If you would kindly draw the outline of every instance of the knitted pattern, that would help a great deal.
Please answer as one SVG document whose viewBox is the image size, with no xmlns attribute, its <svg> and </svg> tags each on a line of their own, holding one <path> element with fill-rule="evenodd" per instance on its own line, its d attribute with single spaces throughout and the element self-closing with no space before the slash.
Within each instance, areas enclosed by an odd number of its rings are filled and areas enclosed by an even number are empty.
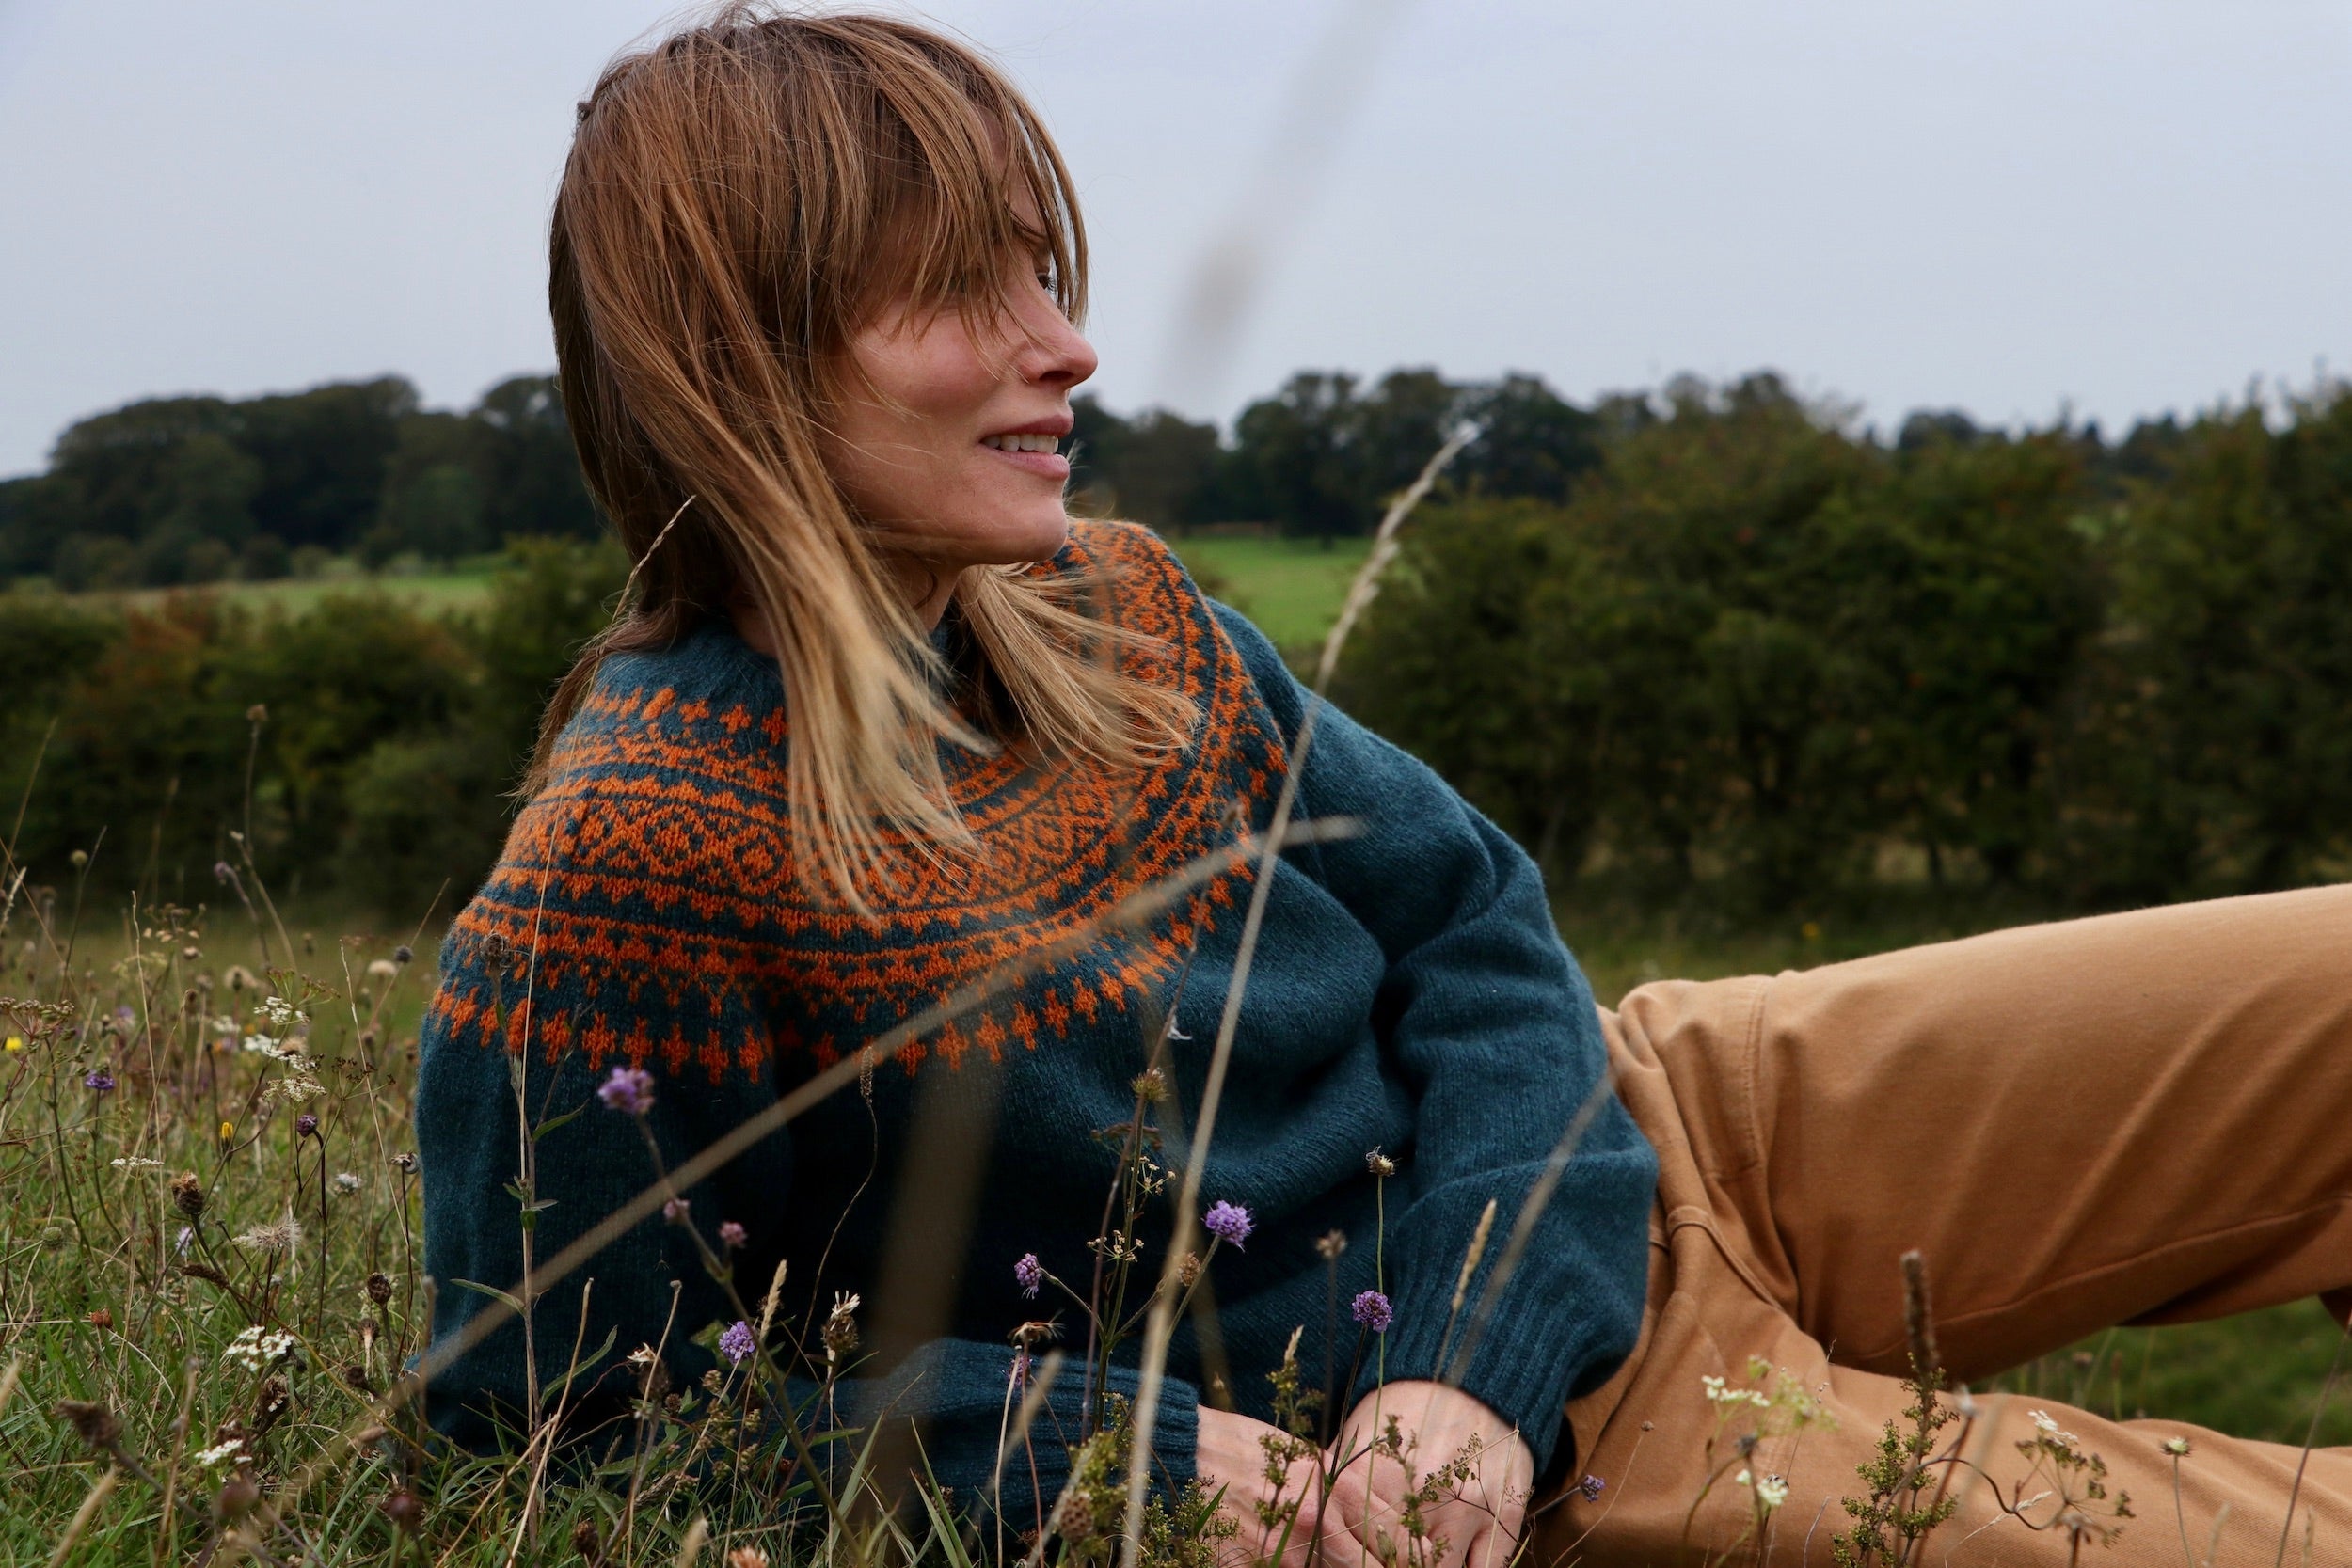
<svg viewBox="0 0 2352 1568">
<path fill-rule="evenodd" d="M 1070 936 L 1130 895 L 1226 845 L 1283 768 L 1283 745 L 1238 653 L 1162 542 L 1135 525 L 1080 520 L 1054 565 L 1108 578 L 1118 621 L 1161 644 L 1121 655 L 1126 672 L 1185 691 L 1200 713 L 1194 744 L 1124 778 L 945 748 L 948 794 L 986 852 L 979 863 L 895 857 L 901 874 L 863 920 L 818 903 L 795 875 L 783 746 L 789 735 L 771 667 L 746 663 L 730 673 L 742 689 L 684 694 L 661 679 L 669 662 L 628 655 L 612 657 L 555 750 L 549 784 L 521 814 L 498 870 L 454 926 L 452 945 L 476 957 L 435 1000 L 433 1025 L 449 1038 L 539 1052 L 549 1064 L 576 1050 L 596 1069 L 612 1059 L 721 1080 L 771 1061 L 782 1076 L 825 1065 L 978 977 Z M 934 1053 L 953 1068 L 976 1046 L 993 1062 L 1163 988 L 1249 876 L 1238 850 L 1230 867 L 1139 931 L 1104 936 L 1030 977 L 1016 990 L 897 1053 L 909 1073 Z"/>
</svg>

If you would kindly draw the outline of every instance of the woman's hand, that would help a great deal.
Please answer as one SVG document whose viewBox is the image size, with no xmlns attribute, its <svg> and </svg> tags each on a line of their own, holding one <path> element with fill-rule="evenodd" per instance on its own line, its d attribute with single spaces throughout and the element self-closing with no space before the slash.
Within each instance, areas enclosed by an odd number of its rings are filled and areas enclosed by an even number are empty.
<svg viewBox="0 0 2352 1568">
<path fill-rule="evenodd" d="M 1321 1507 L 1324 1452 L 1310 1442 L 1291 1438 L 1275 1426 L 1203 1405 L 1199 1411 L 1195 1466 L 1204 1490 L 1225 1489 L 1219 1511 L 1238 1523 L 1240 1530 L 1228 1556 L 1248 1562 L 1279 1561 L 1280 1568 L 1305 1568 L 1326 1520 Z M 1355 1540 L 1333 1522 L 1316 1560 L 1327 1564 L 1342 1560 L 1335 1553 L 1343 1549 L 1353 1560 Z"/>
<path fill-rule="evenodd" d="M 1345 1465 L 1322 1511 L 1325 1532 L 1346 1540 L 1338 1551 L 1327 1546 L 1322 1561 L 1331 1568 L 1356 1568 L 1361 1562 L 1440 1561 L 1452 1568 L 1503 1568 L 1514 1554 L 1523 1527 L 1534 1469 L 1532 1451 L 1506 1421 L 1470 1396 L 1435 1382 L 1404 1382 L 1387 1385 L 1354 1406 L 1332 1450 L 1332 1460 Z M 1401 1518 L 1407 1495 L 1436 1472 L 1449 1472 L 1420 1510 L 1425 1537 L 1444 1543 L 1443 1560 L 1414 1551 Z M 1401 1454 L 1389 1449 L 1385 1432 L 1392 1419 L 1399 1431 Z"/>
</svg>

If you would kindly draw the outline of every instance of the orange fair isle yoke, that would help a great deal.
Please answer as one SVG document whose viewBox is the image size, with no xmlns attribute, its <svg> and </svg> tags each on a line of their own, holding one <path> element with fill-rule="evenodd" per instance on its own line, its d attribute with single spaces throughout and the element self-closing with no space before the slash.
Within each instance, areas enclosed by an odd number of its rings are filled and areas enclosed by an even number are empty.
<svg viewBox="0 0 2352 1568">
<path fill-rule="evenodd" d="M 1279 734 L 1239 654 L 1166 544 L 1136 525 L 1078 520 L 1055 567 L 1103 572 L 1117 619 L 1166 646 L 1120 656 L 1128 670 L 1187 691 L 1200 714 L 1192 744 L 1138 775 L 1115 780 L 1065 765 L 1042 768 L 945 747 L 950 794 L 988 853 L 932 868 L 915 857 L 866 921 L 818 904 L 795 879 L 784 758 L 788 734 L 777 672 L 729 633 L 708 626 L 667 652 L 612 657 L 558 742 L 550 782 L 516 819 L 501 863 L 452 930 L 434 1022 L 449 1036 L 558 1058 L 583 1052 L 592 1070 L 621 1060 L 679 1075 L 695 1064 L 717 1085 L 733 1069 L 790 1081 L 852 1050 L 994 968 L 1069 937 L 1121 899 L 1234 839 L 1238 819 L 1261 824 L 1285 762 Z M 993 1060 L 1089 1023 L 1172 981 L 1198 936 L 1232 907 L 1249 871 L 1238 853 L 1230 868 L 1144 927 L 1104 935 L 898 1055 L 910 1074 L 932 1053 L 955 1067 L 976 1046 Z"/>
</svg>

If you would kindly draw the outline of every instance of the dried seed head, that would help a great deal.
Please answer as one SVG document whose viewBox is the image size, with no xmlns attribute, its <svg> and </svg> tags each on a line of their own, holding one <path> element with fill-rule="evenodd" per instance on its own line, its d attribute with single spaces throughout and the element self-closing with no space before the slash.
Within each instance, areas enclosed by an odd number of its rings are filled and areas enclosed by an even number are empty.
<svg viewBox="0 0 2352 1568">
<path fill-rule="evenodd" d="M 1132 1086 L 1136 1097 L 1146 1104 L 1165 1103 L 1168 1097 L 1168 1086 L 1165 1071 L 1156 1066 L 1145 1069 L 1133 1080 Z"/>
<path fill-rule="evenodd" d="M 380 1501 L 379 1508 L 397 1528 L 405 1533 L 413 1531 L 421 1517 L 423 1507 L 421 1499 L 405 1485 L 393 1491 Z"/>
<path fill-rule="evenodd" d="M 1942 1365 L 1935 1337 L 1930 1291 L 1924 1256 L 1916 1248 L 1901 1254 L 1900 1264 L 1904 1287 L 1904 1323 L 1914 1379 L 1939 1388 L 1943 1386 Z"/>
<path fill-rule="evenodd" d="M 88 1315 L 88 1320 L 92 1325 L 103 1330 L 113 1327 L 113 1317 L 110 1309 L 102 1307 L 92 1310 Z"/>
<path fill-rule="evenodd" d="M 373 1392 L 367 1370 L 363 1365 L 355 1362 L 347 1364 L 342 1369 L 341 1374 L 346 1386 L 361 1393 Z"/>
<path fill-rule="evenodd" d="M 584 1516 L 577 1520 L 571 1533 L 571 1544 L 574 1550 L 580 1555 L 587 1568 L 598 1568 L 602 1560 L 602 1544 L 596 1524 L 593 1518 Z"/>
<path fill-rule="evenodd" d="M 363 1288 L 369 1301 L 380 1307 L 389 1303 L 393 1293 L 393 1283 L 387 1275 L 379 1271 L 371 1273 L 366 1278 Z"/>
<path fill-rule="evenodd" d="M 732 1549 L 726 1560 L 726 1568 L 770 1568 L 770 1559 L 767 1553 L 755 1547 L 747 1545 Z"/>
<path fill-rule="evenodd" d="M 1091 1540 L 1095 1532 L 1094 1511 L 1090 1500 L 1085 1491 L 1073 1488 L 1064 1497 L 1056 1513 L 1055 1528 L 1067 1543 L 1076 1545 Z"/>
<path fill-rule="evenodd" d="M 206 1206 L 206 1195 L 197 1175 L 192 1171 L 183 1171 L 170 1180 L 169 1188 L 174 1205 L 182 1215 L 192 1222 L 201 1218 Z"/>
<path fill-rule="evenodd" d="M 837 1292 L 835 1302 L 823 1325 L 821 1335 L 829 1358 L 836 1360 L 853 1352 L 859 1345 L 859 1333 L 854 1315 L 861 1303 L 859 1295 Z"/>
<path fill-rule="evenodd" d="M 1396 1174 L 1396 1163 L 1380 1149 L 1376 1148 L 1366 1154 L 1365 1161 L 1368 1172 L 1376 1178 L 1388 1178 Z"/>
<path fill-rule="evenodd" d="M 257 1392 L 250 1430 L 254 1437 L 263 1436 L 286 1414 L 291 1402 L 291 1387 L 283 1376 L 274 1373 L 264 1378 Z"/>
<path fill-rule="evenodd" d="M 1188 1289 L 1198 1282 L 1201 1268 L 1201 1260 L 1197 1253 L 1188 1250 L 1179 1264 L 1178 1278 L 1180 1286 Z"/>
<path fill-rule="evenodd" d="M 392 954 L 392 960 L 396 964 L 405 966 L 413 960 L 414 955 L 412 950 L 407 944 L 402 944 L 395 947 Z"/>
<path fill-rule="evenodd" d="M 104 1450 L 117 1443 L 120 1435 L 119 1422 L 103 1403 L 65 1399 L 56 1407 L 56 1416 L 71 1425 L 78 1436 L 92 1449 Z"/>
<path fill-rule="evenodd" d="M 258 1485 L 246 1471 L 240 1469 L 230 1477 L 215 1497 L 215 1512 L 217 1519 L 225 1524 L 240 1518 L 251 1510 L 260 1497 Z"/>
<path fill-rule="evenodd" d="M 249 723 L 259 725 L 266 722 L 268 716 L 266 705 L 257 703 L 250 705 L 246 712 L 246 718 Z"/>
</svg>

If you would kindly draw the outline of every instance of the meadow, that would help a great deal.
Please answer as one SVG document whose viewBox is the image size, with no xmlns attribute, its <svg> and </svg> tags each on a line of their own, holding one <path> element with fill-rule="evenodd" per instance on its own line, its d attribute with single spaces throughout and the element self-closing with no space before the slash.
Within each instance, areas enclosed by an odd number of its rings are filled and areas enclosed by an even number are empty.
<svg viewBox="0 0 2352 1568">
<path fill-rule="evenodd" d="M 13 1473 L 0 1517 L 0 1561 L 360 1563 L 781 1561 L 826 1552 L 1000 1561 L 1004 1544 L 970 1534 L 937 1509 L 855 1530 L 823 1513 L 772 1454 L 762 1470 L 742 1434 L 760 1400 L 753 1376 L 645 1400 L 644 1454 L 573 1484 L 532 1433 L 499 1460 L 457 1459 L 435 1450 L 412 1405 L 385 1402 L 405 1361 L 423 1346 L 433 1287 L 419 1272 L 421 1213 L 408 1121 L 417 1034 L 440 920 L 357 911 L 332 897 L 275 901 L 247 859 L 230 866 L 205 908 L 86 897 L 73 883 L 37 890 L 10 865 L 0 871 L 0 1451 Z M 2008 1375 L 2002 1386 L 2030 1395 L 2288 1442 L 2352 1443 L 2352 1401 L 2329 1401 L 2343 1335 L 2314 1302 L 2222 1323 L 2110 1333 Z M 2034 909 L 1924 891 L 1775 920 L 1618 906 L 1600 890 L 1568 887 L 1556 913 L 1605 1004 L 1645 980 L 1797 968 L 2031 919 Z M 1363 547 L 1224 537 L 1180 542 L 1194 569 L 1291 648 L 1311 643 L 1335 614 Z M 463 614 L 487 573 L 387 580 Z M 314 591 L 300 581 L 232 590 L 270 599 Z M 826 1539 L 787 1541 L 787 1514 Z M 1191 1564 L 1180 1541 L 1153 1560 Z"/>
</svg>

